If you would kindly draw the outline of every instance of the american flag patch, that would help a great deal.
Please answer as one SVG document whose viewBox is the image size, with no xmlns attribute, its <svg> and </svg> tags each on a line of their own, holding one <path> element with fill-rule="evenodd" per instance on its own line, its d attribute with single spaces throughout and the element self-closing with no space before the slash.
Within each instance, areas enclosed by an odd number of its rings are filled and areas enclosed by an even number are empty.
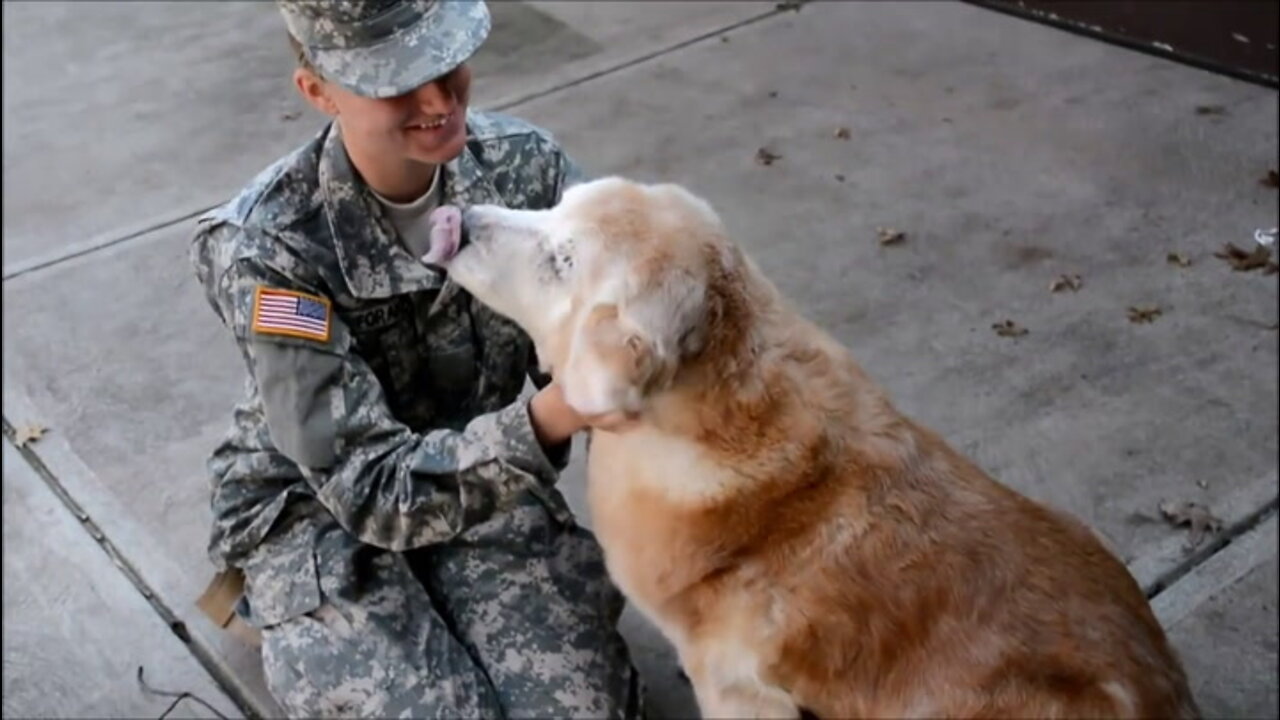
<svg viewBox="0 0 1280 720">
<path fill-rule="evenodd" d="M 330 302 L 324 298 L 294 291 L 259 286 L 256 291 L 253 313 L 252 327 L 255 332 L 263 334 L 274 334 L 327 342 L 330 335 Z"/>
</svg>

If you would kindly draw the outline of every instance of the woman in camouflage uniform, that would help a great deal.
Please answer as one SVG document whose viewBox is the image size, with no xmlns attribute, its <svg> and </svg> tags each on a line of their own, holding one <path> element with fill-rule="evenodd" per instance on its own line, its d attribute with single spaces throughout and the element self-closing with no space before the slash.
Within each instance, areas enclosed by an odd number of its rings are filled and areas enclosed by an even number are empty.
<svg viewBox="0 0 1280 720">
<path fill-rule="evenodd" d="M 468 111 L 469 59 L 490 31 L 484 3 L 425 0 L 343 0 L 320 3 L 282 0 L 278 4 L 301 60 L 294 83 L 309 104 L 334 118 L 314 139 L 269 166 L 232 200 L 201 217 L 191 259 L 214 311 L 231 332 L 247 365 L 246 395 L 234 411 L 231 431 L 211 456 L 213 526 L 209 554 L 218 567 L 242 569 L 247 589 L 237 611 L 260 632 L 267 685 L 285 710 L 296 716 L 501 717 L 640 717 L 643 691 L 616 625 L 623 600 L 608 580 L 595 537 L 577 524 L 555 484 L 567 461 L 570 437 L 586 422 L 566 405 L 556 385 L 537 375 L 530 339 L 417 259 L 427 250 L 427 213 L 441 204 L 499 203 L 520 208 L 549 208 L 576 177 L 576 167 L 546 132 L 512 117 Z M 530 402 L 519 397 L 528 376 L 541 388 Z"/>
</svg>

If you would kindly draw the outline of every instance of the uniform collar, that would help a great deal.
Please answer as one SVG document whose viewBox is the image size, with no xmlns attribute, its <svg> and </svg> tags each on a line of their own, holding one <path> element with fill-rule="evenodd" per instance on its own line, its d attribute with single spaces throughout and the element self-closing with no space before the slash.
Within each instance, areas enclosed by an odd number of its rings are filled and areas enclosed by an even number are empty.
<svg viewBox="0 0 1280 720">
<path fill-rule="evenodd" d="M 332 122 L 323 144 L 319 166 L 319 182 L 340 268 L 352 296 L 363 299 L 380 299 L 406 293 L 443 288 L 440 300 L 456 291 L 443 272 L 424 265 L 405 248 L 388 217 L 356 172 L 342 143 L 339 123 Z M 442 168 L 443 193 L 440 202 L 464 207 L 476 204 L 503 204 L 501 198 L 476 158 L 469 142 L 462 153 Z"/>
</svg>

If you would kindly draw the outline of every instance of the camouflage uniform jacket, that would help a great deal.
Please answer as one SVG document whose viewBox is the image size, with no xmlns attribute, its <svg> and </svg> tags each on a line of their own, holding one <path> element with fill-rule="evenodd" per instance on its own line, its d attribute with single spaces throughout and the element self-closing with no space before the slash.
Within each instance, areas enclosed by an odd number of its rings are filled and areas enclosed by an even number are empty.
<svg viewBox="0 0 1280 720">
<path fill-rule="evenodd" d="M 210 457 L 213 523 L 208 554 L 218 568 L 243 567 L 252 604 L 250 622 L 261 627 L 319 606 L 316 566 L 337 574 L 355 574 L 352 558 L 363 545 L 401 551 L 446 541 L 501 509 L 505 502 L 529 489 L 563 523 L 573 519 L 554 483 L 567 461 L 568 445 L 545 452 L 535 438 L 522 394 L 526 376 L 542 387 L 528 337 L 410 254 L 351 166 L 334 122 L 307 144 L 268 167 L 238 196 L 201 217 L 190 256 L 211 307 L 236 340 L 248 370 L 245 398 L 234 409 L 231 431 Z M 470 112 L 465 152 L 442 169 L 443 203 L 545 208 L 554 204 L 579 171 L 546 132 L 505 115 Z M 265 296 L 289 303 L 308 324 L 297 334 L 266 328 L 258 309 Z"/>
</svg>

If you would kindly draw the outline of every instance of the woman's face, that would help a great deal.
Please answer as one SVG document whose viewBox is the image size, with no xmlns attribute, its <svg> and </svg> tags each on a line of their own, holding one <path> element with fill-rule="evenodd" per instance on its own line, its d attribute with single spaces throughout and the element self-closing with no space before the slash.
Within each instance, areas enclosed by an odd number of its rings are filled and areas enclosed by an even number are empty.
<svg viewBox="0 0 1280 720">
<path fill-rule="evenodd" d="M 445 164 L 461 153 L 466 141 L 466 116 L 471 80 L 470 68 L 463 64 L 401 96 L 379 99 L 357 95 L 334 83 L 328 82 L 305 70 L 298 70 L 295 80 L 304 97 L 319 110 L 338 119 L 342 128 L 344 143 L 367 161 L 399 164 L 407 160 L 429 165 Z"/>
</svg>

